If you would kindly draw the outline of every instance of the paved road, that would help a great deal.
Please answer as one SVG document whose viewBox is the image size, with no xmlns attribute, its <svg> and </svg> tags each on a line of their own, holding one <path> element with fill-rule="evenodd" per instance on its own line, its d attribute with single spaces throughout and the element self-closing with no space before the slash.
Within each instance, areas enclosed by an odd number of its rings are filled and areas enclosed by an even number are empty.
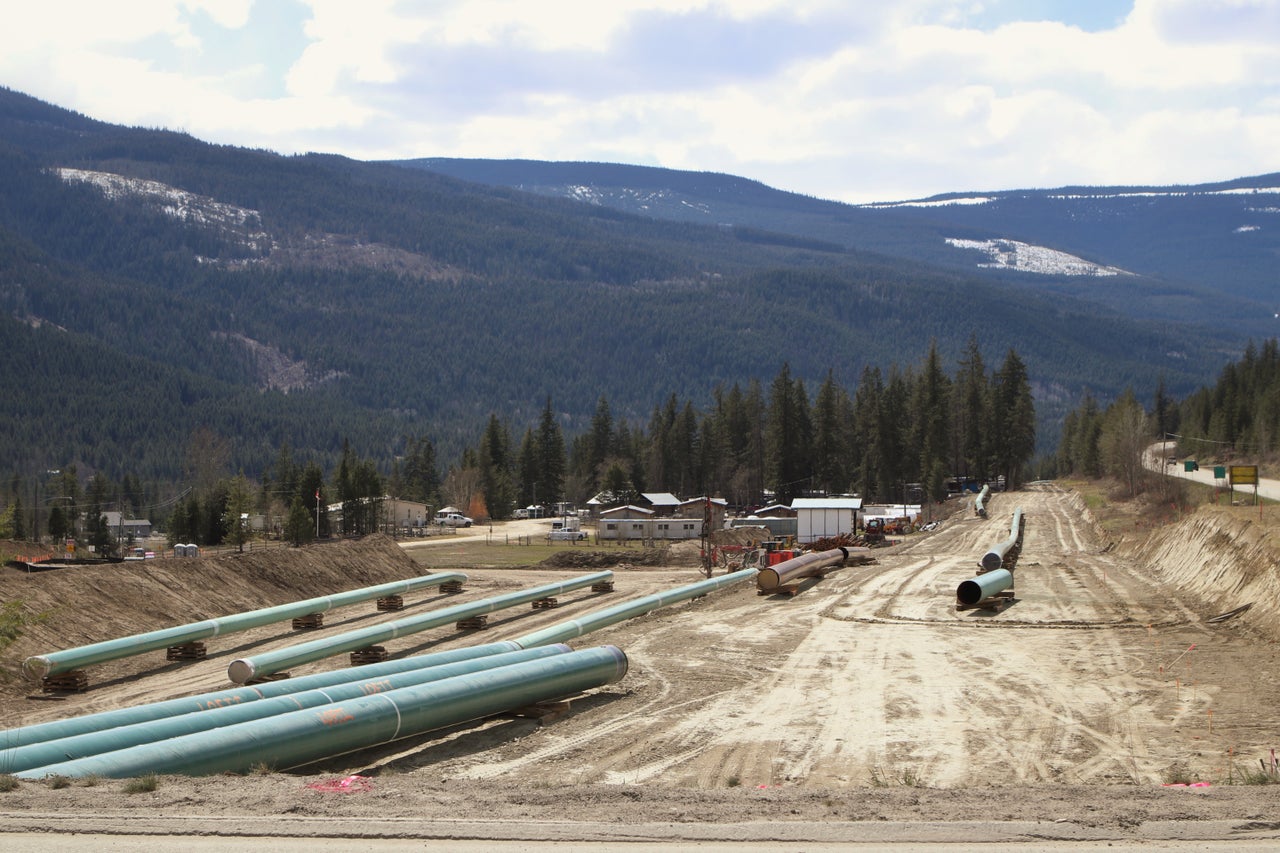
<svg viewBox="0 0 1280 853">
<path fill-rule="evenodd" d="M 1227 488 L 1228 480 L 1214 478 L 1214 464 L 1207 462 L 1202 465 L 1198 471 L 1186 472 L 1183 458 L 1178 458 L 1175 464 L 1168 464 L 1167 458 L 1176 452 L 1176 444 L 1172 442 L 1159 442 L 1150 446 L 1143 460 L 1148 468 L 1159 471 L 1169 476 L 1174 476 L 1211 486 Z M 1280 479 L 1261 477 L 1257 489 L 1257 495 L 1272 500 L 1280 500 Z M 1236 501 L 1252 500 L 1254 490 L 1252 486 L 1236 486 Z M 1239 464 L 1251 464 L 1245 462 Z"/>
</svg>

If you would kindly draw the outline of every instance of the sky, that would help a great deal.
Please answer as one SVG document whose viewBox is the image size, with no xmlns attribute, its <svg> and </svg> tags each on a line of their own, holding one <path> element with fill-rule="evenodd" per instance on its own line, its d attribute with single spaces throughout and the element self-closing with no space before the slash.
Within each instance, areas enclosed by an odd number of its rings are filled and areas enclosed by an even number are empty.
<svg viewBox="0 0 1280 853">
<path fill-rule="evenodd" d="M 285 153 L 326 152 L 364 160 L 445 157 L 602 161 L 734 174 L 807 195 L 855 203 L 923 198 L 937 193 L 1089 185 L 1190 185 L 1280 170 L 1280 0 L 467 0 L 0 0 L 0 85 L 107 122 L 182 131 L 202 140 Z"/>
</svg>

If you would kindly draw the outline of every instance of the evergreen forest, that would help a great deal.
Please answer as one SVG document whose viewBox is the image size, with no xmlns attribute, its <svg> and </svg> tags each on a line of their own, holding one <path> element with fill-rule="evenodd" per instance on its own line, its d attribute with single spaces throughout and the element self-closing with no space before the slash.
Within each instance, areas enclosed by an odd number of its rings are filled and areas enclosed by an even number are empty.
<svg viewBox="0 0 1280 853">
<path fill-rule="evenodd" d="M 377 515 L 367 504 L 383 494 L 456 505 L 499 518 L 517 505 L 646 491 L 722 495 L 738 506 L 807 493 L 854 493 L 897 500 L 908 485 L 934 497 L 951 476 L 1021 480 L 1032 461 L 1054 453 L 1067 415 L 1088 394 L 1105 404 L 1131 388 L 1166 383 L 1171 395 L 1190 396 L 1247 343 L 1119 313 L 1065 280 L 994 275 L 880 250 L 931 230 L 850 217 L 843 237 L 781 227 L 799 212 L 828 206 L 740 181 L 734 203 L 757 211 L 735 222 L 678 221 L 472 181 L 404 165 L 216 146 L 170 130 L 117 127 L 0 88 L 0 389 L 11 404 L 0 411 L 0 481 L 12 533 L 42 536 L 97 508 L 150 519 L 189 541 L 216 542 L 248 508 L 303 526 L 318 504 L 344 503 L 343 532 L 369 529 Z M 879 249 L 845 238 L 862 229 Z"/>
</svg>

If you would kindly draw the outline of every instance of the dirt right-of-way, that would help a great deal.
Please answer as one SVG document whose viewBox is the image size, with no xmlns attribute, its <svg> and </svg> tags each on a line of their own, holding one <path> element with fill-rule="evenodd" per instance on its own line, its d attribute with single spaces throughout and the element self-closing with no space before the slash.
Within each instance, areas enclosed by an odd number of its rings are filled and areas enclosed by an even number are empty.
<svg viewBox="0 0 1280 853">
<path fill-rule="evenodd" d="M 0 820 L 16 829 L 45 826 L 123 832 L 142 827 L 139 809 L 167 834 L 238 832 L 326 836 L 660 841 L 865 839 L 876 821 L 904 821 L 898 840 L 1277 839 L 1280 826 L 1270 819 L 1274 788 L 1232 786 L 1270 754 L 1280 727 L 1275 605 L 1260 600 L 1275 584 L 1275 560 L 1266 524 L 1231 513 L 1202 512 L 1167 528 L 1103 536 L 1078 494 L 1058 485 L 994 496 L 985 519 L 960 503 L 936 530 L 873 552 L 876 561 L 803 582 L 796 595 L 760 595 L 747 583 L 606 628 L 574 641 L 576 647 L 615 643 L 631 660 L 626 678 L 574 700 L 567 714 L 545 724 L 506 715 L 341 756 L 292 774 L 167 781 L 149 801 L 125 795 L 115 783 L 50 790 L 33 782 L 0 796 Z M 558 611 L 521 612 L 496 621 L 482 639 L 506 639 L 595 608 L 700 579 L 696 567 L 618 568 L 618 593 L 570 597 Z M 1011 603 L 997 610 L 956 610 L 956 591 L 989 547 L 1007 538 L 1015 509 L 1027 519 Z M 138 662 L 98 689 L 92 707 L 193 688 L 174 668 Z M 476 590 L 500 591 L 567 574 L 543 568 L 469 570 Z M 369 794 L 319 795 L 305 783 L 357 773 L 372 780 Z M 395 654 L 478 641 L 443 633 L 395 646 Z M 214 682 L 226 661 L 221 659 L 190 668 Z M 273 646 L 291 640 L 264 631 L 242 642 Z M 1253 603 L 1236 618 L 1213 621 L 1211 616 Z M 1165 783 L 1212 782 L 1207 788 L 1169 789 Z M 430 551 L 423 547 L 414 558 L 435 570 Z M 23 700 L 13 695 L 4 710 L 21 714 Z M 54 715 L 46 703 L 32 717 Z"/>
<path fill-rule="evenodd" d="M 987 519 L 957 511 L 935 532 L 876 552 L 877 564 L 842 570 L 789 596 L 760 596 L 747 587 L 724 592 L 694 606 L 629 622 L 589 638 L 622 646 L 631 658 L 630 676 L 595 707 L 538 736 L 447 759 L 434 769 L 454 778 L 516 781 L 529 778 L 707 788 L 777 786 L 825 787 L 899 785 L 946 787 L 1043 783 L 1150 785 L 1177 779 L 1222 779 L 1267 755 L 1280 724 L 1280 697 L 1263 674 L 1280 662 L 1274 647 L 1247 622 L 1206 623 L 1217 603 L 1180 592 L 1169 576 L 1100 540 L 1078 496 L 1055 486 L 998 496 Z M 988 547 L 1008 537 L 1013 509 L 1022 508 L 1027 525 L 1011 604 L 997 611 L 955 609 L 956 590 Z"/>
</svg>

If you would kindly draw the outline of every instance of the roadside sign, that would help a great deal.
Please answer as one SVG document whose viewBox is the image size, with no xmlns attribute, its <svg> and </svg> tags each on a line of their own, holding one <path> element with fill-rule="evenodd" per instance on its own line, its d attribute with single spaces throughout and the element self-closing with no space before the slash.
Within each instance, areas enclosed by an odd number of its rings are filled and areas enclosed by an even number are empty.
<svg viewBox="0 0 1280 853">
<path fill-rule="evenodd" d="M 1238 466 L 1234 465 L 1230 467 L 1230 480 L 1232 486 L 1241 485 L 1258 485 L 1258 470 L 1257 466 Z"/>
</svg>

